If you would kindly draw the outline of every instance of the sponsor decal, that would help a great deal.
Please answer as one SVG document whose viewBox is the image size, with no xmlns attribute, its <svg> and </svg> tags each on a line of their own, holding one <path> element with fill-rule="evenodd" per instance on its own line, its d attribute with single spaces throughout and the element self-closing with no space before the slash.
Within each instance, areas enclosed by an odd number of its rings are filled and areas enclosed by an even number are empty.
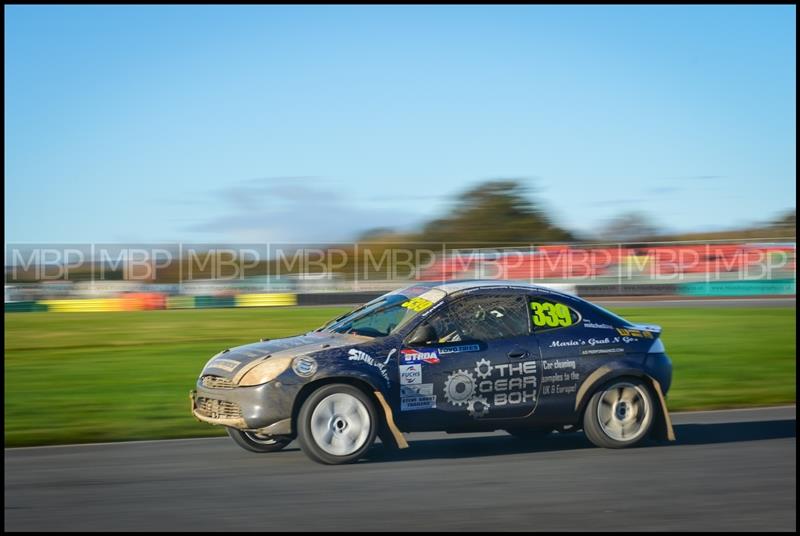
<svg viewBox="0 0 800 536">
<path fill-rule="evenodd" d="M 589 355 L 604 354 L 623 353 L 626 351 L 622 348 L 597 348 L 595 349 L 587 349 L 581 351 L 581 355 Z"/>
<path fill-rule="evenodd" d="M 644 338 L 653 339 L 653 333 L 649 331 L 644 330 L 630 329 L 620 328 L 616 328 L 619 334 L 625 337 Z"/>
<path fill-rule="evenodd" d="M 580 346 L 594 346 L 608 344 L 630 343 L 639 341 L 635 336 L 615 336 L 613 337 L 581 339 L 559 340 L 552 340 L 548 348 L 562 348 Z M 629 332 L 629 330 L 622 330 L 618 327 L 616 331 L 622 331 Z M 652 338 L 652 334 L 644 331 L 651 336 L 647 338 Z"/>
<path fill-rule="evenodd" d="M 581 340 L 552 340 L 550 346 L 551 348 L 558 347 L 564 347 L 579 346 L 586 343 Z"/>
<path fill-rule="evenodd" d="M 542 360 L 542 367 L 543 371 L 542 380 L 542 396 L 563 395 L 567 395 L 576 393 L 580 379 L 580 374 L 576 368 L 576 364 L 575 360 L 558 359 L 553 360 Z"/>
<path fill-rule="evenodd" d="M 310 377 L 317 371 L 317 362 L 313 358 L 306 356 L 299 356 L 293 360 L 292 367 L 293 371 L 299 376 L 304 377 Z"/>
<path fill-rule="evenodd" d="M 232 360 L 230 359 L 220 358 L 216 359 L 209 364 L 210 367 L 212 367 L 229 372 L 231 372 L 237 368 L 241 363 L 240 361 Z"/>
<path fill-rule="evenodd" d="M 422 384 L 422 369 L 420 364 L 412 364 L 410 365 L 399 365 L 400 384 L 405 385 Z"/>
<path fill-rule="evenodd" d="M 436 408 L 436 395 L 431 395 L 429 396 L 418 396 L 402 398 L 401 401 L 401 411 L 412 411 L 417 410 L 432 409 Z"/>
<path fill-rule="evenodd" d="M 427 384 L 407 385 L 401 385 L 401 397 L 428 396 L 433 396 L 433 383 L 425 383 Z"/>
<path fill-rule="evenodd" d="M 401 304 L 401 306 L 418 313 L 423 311 L 433 305 L 433 302 L 421 297 L 417 297 L 412 299 Z"/>
<path fill-rule="evenodd" d="M 583 327 L 587 328 L 596 329 L 610 329 L 608 330 L 614 329 L 612 325 L 606 324 L 600 324 L 591 322 L 590 320 L 584 319 Z"/>
<path fill-rule="evenodd" d="M 480 350 L 480 346 L 477 344 L 469 344 L 465 345 L 462 345 L 446 347 L 439 348 L 438 351 L 439 354 L 446 354 L 466 352 L 474 352 Z"/>
<path fill-rule="evenodd" d="M 455 406 L 464 407 L 473 418 L 483 417 L 490 413 L 491 408 L 528 403 L 536 404 L 537 380 L 537 364 L 535 360 L 516 363 L 507 363 L 493 364 L 490 360 L 483 358 L 476 362 L 472 370 L 461 369 L 450 374 L 446 380 L 443 389 L 444 396 L 448 403 Z"/>
<path fill-rule="evenodd" d="M 402 362 L 406 364 L 417 363 L 421 363 L 438 364 L 440 361 L 438 356 L 436 350 L 424 351 L 419 351 L 411 349 L 404 349 L 400 351 L 403 355 Z"/>
<path fill-rule="evenodd" d="M 351 361 L 361 361 L 377 369 L 381 375 L 388 383 L 390 382 L 385 364 L 376 360 L 364 352 L 356 349 L 350 349 L 348 352 L 349 357 L 347 358 Z"/>
</svg>

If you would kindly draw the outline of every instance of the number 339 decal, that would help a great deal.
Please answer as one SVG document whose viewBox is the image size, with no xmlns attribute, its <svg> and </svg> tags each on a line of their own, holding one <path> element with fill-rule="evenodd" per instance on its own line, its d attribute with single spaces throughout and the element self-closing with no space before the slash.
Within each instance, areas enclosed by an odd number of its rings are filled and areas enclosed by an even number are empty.
<svg viewBox="0 0 800 536">
<path fill-rule="evenodd" d="M 573 323 L 569 309 L 564 305 L 559 303 L 541 302 L 531 302 L 530 304 L 533 315 L 532 317 L 534 325 L 538 327 L 546 326 L 547 327 L 565 327 L 569 326 Z"/>
</svg>

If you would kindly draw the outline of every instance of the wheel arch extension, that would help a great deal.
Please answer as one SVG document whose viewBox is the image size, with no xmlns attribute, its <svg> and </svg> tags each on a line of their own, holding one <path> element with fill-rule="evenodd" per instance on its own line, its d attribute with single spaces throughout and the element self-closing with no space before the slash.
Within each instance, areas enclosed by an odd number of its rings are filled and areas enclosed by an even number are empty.
<svg viewBox="0 0 800 536">
<path fill-rule="evenodd" d="M 674 430 L 660 383 L 654 378 L 639 369 L 631 368 L 615 368 L 605 365 L 600 367 L 588 376 L 582 383 L 577 392 L 575 402 L 575 413 L 580 416 L 598 387 L 611 380 L 623 377 L 634 377 L 646 381 L 651 387 L 660 410 L 656 416 L 655 427 L 653 432 L 657 437 L 671 441 L 675 441 Z"/>
<path fill-rule="evenodd" d="M 333 384 L 346 384 L 357 388 L 365 394 L 373 403 L 377 412 L 382 416 L 381 423 L 378 432 L 383 442 L 392 441 L 397 448 L 405 448 L 409 446 L 394 422 L 391 408 L 385 399 L 381 391 L 367 379 L 353 376 L 329 376 L 312 381 L 302 387 L 295 399 L 293 404 L 291 421 L 292 425 L 292 435 L 296 437 L 297 427 L 300 410 L 305 402 L 312 393 L 323 386 Z"/>
</svg>

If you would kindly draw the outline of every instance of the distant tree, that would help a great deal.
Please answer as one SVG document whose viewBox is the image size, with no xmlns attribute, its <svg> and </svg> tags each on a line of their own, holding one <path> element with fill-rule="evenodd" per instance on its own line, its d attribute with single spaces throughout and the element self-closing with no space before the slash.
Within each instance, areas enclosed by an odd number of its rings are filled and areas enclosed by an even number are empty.
<svg viewBox="0 0 800 536">
<path fill-rule="evenodd" d="M 772 227 L 788 232 L 786 236 L 795 236 L 796 230 L 796 209 L 791 209 L 783 214 L 782 216 L 773 222 Z"/>
<path fill-rule="evenodd" d="M 513 245 L 523 243 L 535 243 L 568 241 L 574 239 L 571 233 L 553 224 L 545 213 L 541 205 L 531 197 L 527 188 L 517 180 L 495 180 L 480 185 L 460 195 L 450 213 L 425 225 L 419 240 L 441 242 L 457 242 L 475 247 L 485 246 Z"/>
<path fill-rule="evenodd" d="M 356 242 L 377 242 L 394 239 L 399 235 L 392 228 L 386 227 L 378 227 L 369 229 L 361 233 L 357 238 Z"/>
<path fill-rule="evenodd" d="M 612 241 L 627 242 L 650 239 L 657 237 L 660 233 L 658 228 L 651 220 L 649 216 L 644 213 L 636 211 L 632 211 L 618 215 L 612 219 L 600 230 L 599 235 L 602 240 Z"/>
</svg>

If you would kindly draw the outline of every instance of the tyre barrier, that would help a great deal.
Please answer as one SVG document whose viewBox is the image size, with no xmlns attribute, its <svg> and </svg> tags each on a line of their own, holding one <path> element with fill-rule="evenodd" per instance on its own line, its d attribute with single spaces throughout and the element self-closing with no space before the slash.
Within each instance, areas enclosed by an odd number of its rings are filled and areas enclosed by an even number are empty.
<svg viewBox="0 0 800 536">
<path fill-rule="evenodd" d="M 60 299 L 12 302 L 5 302 L 4 312 L 100 312 L 178 309 L 289 306 L 297 305 L 297 295 L 292 293 L 269 293 L 214 296 L 167 296 L 161 293 L 131 293 L 112 298 L 72 299 Z"/>
<path fill-rule="evenodd" d="M 235 297 L 235 307 L 254 307 L 277 306 L 288 306 L 297 305 L 297 295 L 289 293 L 267 293 L 263 294 L 240 294 Z"/>
</svg>

